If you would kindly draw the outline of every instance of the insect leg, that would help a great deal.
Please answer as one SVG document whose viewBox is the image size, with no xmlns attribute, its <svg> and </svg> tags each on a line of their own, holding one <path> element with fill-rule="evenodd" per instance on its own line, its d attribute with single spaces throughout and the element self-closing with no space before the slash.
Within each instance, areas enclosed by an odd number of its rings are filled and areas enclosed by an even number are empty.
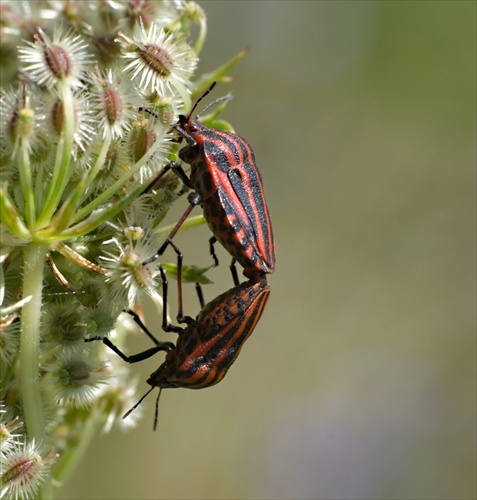
<svg viewBox="0 0 477 500">
<path fill-rule="evenodd" d="M 152 190 L 154 187 L 163 176 L 171 169 L 170 164 L 166 164 L 163 168 L 147 185 L 141 193 L 141 195 L 145 194 Z"/>
<path fill-rule="evenodd" d="M 163 244 L 153 256 L 143 262 L 142 264 L 146 265 L 152 262 L 162 255 L 166 249 L 168 245 L 172 245 L 172 239 L 180 228 L 191 212 L 196 205 L 200 204 L 201 198 L 198 193 L 192 193 L 192 196 L 188 197 L 190 205 L 186 210 L 168 236 Z"/>
<path fill-rule="evenodd" d="M 174 348 L 174 344 L 170 342 L 162 342 L 154 347 L 146 350 L 134 355 L 128 356 L 124 355 L 108 338 L 103 338 L 103 343 L 113 350 L 115 352 L 124 360 L 129 363 L 135 363 L 147 359 L 152 356 L 158 352 L 163 351 L 168 352 Z"/>
<path fill-rule="evenodd" d="M 236 266 L 236 260 L 237 259 L 233 258 L 231 264 L 230 263 L 230 268 L 232 276 L 234 283 L 235 286 L 238 286 L 240 283 Z"/>
<path fill-rule="evenodd" d="M 200 284 L 201 283 L 196 283 L 195 285 L 201 309 L 201 310 L 204 309 L 205 305 L 205 303 L 202 288 Z"/>
<path fill-rule="evenodd" d="M 187 175 L 180 164 L 176 162 L 170 162 L 169 164 L 164 167 L 168 170 L 172 170 L 182 181 L 185 185 L 191 189 L 194 189 L 189 177 Z"/>
<path fill-rule="evenodd" d="M 209 239 L 209 245 L 210 253 L 212 257 L 214 262 L 214 266 L 216 267 L 219 265 L 219 261 L 215 251 L 215 247 L 214 246 L 217 241 L 217 238 L 214 236 Z"/>
<path fill-rule="evenodd" d="M 153 341 L 155 345 L 159 345 L 162 343 L 155 338 L 155 337 L 146 326 L 141 319 L 138 314 L 133 311 L 129 309 L 125 311 L 123 311 L 128 313 L 145 334 Z"/>
<path fill-rule="evenodd" d="M 106 337 L 91 337 L 93 338 L 84 339 L 85 342 L 99 341 L 100 340 L 107 346 L 112 350 L 125 361 L 129 363 L 135 363 L 147 359 L 155 354 L 160 351 L 164 351 L 168 352 L 174 348 L 174 344 L 170 342 L 160 342 L 154 347 L 146 350 L 134 355 L 128 356 L 124 354 L 121 350 Z"/>
<path fill-rule="evenodd" d="M 168 289 L 168 283 L 165 272 L 161 266 L 159 267 L 162 281 L 163 291 L 163 310 L 162 329 L 167 332 L 173 331 L 179 334 L 183 332 L 183 328 L 178 326 L 171 325 L 168 320 L 167 313 Z M 192 319 L 188 317 L 184 317 L 182 313 L 182 292 L 180 287 L 179 297 L 178 302 L 179 300 L 179 311 L 177 319 L 179 321 L 177 322 L 188 323 L 192 321 Z M 180 284 L 179 275 L 179 271 L 178 274 L 178 289 Z M 179 313 L 182 315 L 180 317 Z"/>
<path fill-rule="evenodd" d="M 88 342 L 96 341 L 100 340 L 118 355 L 125 361 L 129 363 L 133 363 L 141 361 L 150 357 L 160 351 L 165 351 L 167 352 L 174 348 L 174 344 L 170 342 L 164 342 L 158 341 L 145 325 L 138 315 L 138 314 L 131 310 L 125 311 L 126 312 L 131 315 L 133 319 L 141 329 L 154 343 L 155 347 L 143 351 L 135 355 L 129 356 L 125 355 L 121 350 L 106 337 L 92 337 L 84 340 Z"/>
</svg>

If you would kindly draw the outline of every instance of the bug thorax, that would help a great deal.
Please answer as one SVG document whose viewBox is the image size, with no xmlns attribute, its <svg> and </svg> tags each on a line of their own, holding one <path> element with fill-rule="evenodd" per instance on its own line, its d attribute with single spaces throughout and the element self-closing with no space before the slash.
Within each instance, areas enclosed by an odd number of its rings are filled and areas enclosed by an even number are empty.
<svg viewBox="0 0 477 500">
<path fill-rule="evenodd" d="M 179 152 L 179 156 L 182 161 L 189 164 L 193 164 L 199 160 L 201 155 L 201 149 L 195 141 L 195 144 L 188 144 L 182 148 Z"/>
</svg>

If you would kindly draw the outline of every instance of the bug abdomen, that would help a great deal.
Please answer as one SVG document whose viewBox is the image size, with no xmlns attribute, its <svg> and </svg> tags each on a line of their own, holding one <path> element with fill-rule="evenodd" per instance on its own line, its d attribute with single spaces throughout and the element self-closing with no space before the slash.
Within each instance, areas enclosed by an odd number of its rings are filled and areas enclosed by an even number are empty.
<svg viewBox="0 0 477 500">
<path fill-rule="evenodd" d="M 195 142 L 194 146 L 188 145 L 179 152 L 181 159 L 191 165 L 191 183 L 201 198 L 205 216 L 213 233 L 218 240 L 244 268 L 246 276 L 251 277 L 254 271 L 269 273 L 273 272 L 275 265 L 275 245 L 270 217 L 265 198 L 261 176 L 256 166 L 254 153 L 247 141 L 234 133 L 206 128 L 196 120 L 190 119 L 185 128 L 190 136 Z"/>
<path fill-rule="evenodd" d="M 269 298 L 270 288 L 265 278 L 258 281 L 247 281 L 222 294 L 205 306 L 194 323 L 188 326 L 179 336 L 176 349 L 168 353 L 166 360 L 156 372 L 152 374 L 148 381 L 150 385 L 161 387 L 181 387 L 195 389 L 205 388 L 216 384 L 223 378 L 237 357 L 243 345 L 253 331 L 261 316 Z"/>
<path fill-rule="evenodd" d="M 246 270 L 251 268 L 255 270 L 266 272 L 270 272 L 269 266 L 265 263 L 253 239 L 249 236 L 253 229 L 248 223 L 244 228 L 245 221 L 239 219 L 235 210 L 230 209 L 230 207 L 212 199 L 210 203 L 208 199 L 202 205 L 205 218 L 210 229 L 217 239 L 239 264 Z M 220 198 L 217 192 L 213 198 Z"/>
</svg>

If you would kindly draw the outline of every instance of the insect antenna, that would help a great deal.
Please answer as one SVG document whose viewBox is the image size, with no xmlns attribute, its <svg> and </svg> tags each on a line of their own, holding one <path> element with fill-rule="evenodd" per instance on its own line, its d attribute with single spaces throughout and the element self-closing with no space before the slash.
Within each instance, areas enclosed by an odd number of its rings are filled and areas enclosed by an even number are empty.
<svg viewBox="0 0 477 500">
<path fill-rule="evenodd" d="M 125 413 L 122 417 L 122 419 L 124 419 L 128 417 L 130 413 L 136 409 L 148 395 L 151 392 L 155 389 L 155 386 L 154 386 L 144 394 L 136 404 Z M 159 393 L 160 394 L 161 390 Z"/>
<path fill-rule="evenodd" d="M 211 107 L 215 105 L 225 101 L 232 100 L 234 96 L 230 95 L 226 95 L 226 96 L 221 97 L 210 103 L 197 115 L 196 116 L 195 118 L 199 118 L 202 115 Z"/>
<path fill-rule="evenodd" d="M 190 111 L 186 119 L 186 123 L 187 123 L 192 115 L 192 114 L 197 107 L 198 103 L 211 92 L 211 91 L 215 86 L 217 82 L 215 80 L 211 85 L 197 100 Z"/>
<path fill-rule="evenodd" d="M 158 409 L 159 401 L 161 394 L 162 390 L 162 386 L 160 389 L 159 387 L 159 392 L 156 400 L 155 413 L 154 423 L 153 427 L 153 431 L 155 431 L 157 427 L 158 417 Z"/>
<path fill-rule="evenodd" d="M 155 118 L 158 119 L 159 117 L 159 115 L 153 111 L 147 108 L 140 106 L 138 109 L 139 112 L 141 112 L 143 111 L 149 114 Z"/>
</svg>

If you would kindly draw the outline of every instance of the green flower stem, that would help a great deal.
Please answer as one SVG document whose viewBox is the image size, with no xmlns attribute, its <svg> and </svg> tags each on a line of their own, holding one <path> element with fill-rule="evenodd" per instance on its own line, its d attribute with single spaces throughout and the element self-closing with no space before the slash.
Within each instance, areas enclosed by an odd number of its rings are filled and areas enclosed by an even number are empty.
<svg viewBox="0 0 477 500">
<path fill-rule="evenodd" d="M 198 216 L 189 217 L 184 221 L 180 228 L 178 232 L 180 232 L 196 227 L 200 226 L 206 223 L 205 217 L 202 215 L 196 215 Z M 168 235 L 175 227 L 176 223 L 167 226 L 163 226 L 159 229 L 155 229 L 155 234 L 160 236 L 164 235 Z"/>
<path fill-rule="evenodd" d="M 177 81 L 176 87 L 177 93 L 178 91 L 184 104 L 184 109 L 190 109 L 192 105 L 191 95 L 190 94 L 187 88 L 182 84 L 178 82 Z"/>
<path fill-rule="evenodd" d="M 27 228 L 24 224 L 6 190 L 3 186 L 0 189 L 0 212 L 2 216 L 2 222 L 9 231 L 14 235 L 28 241 L 30 237 L 30 234 Z"/>
<path fill-rule="evenodd" d="M 30 159 L 27 145 L 22 143 L 18 156 L 18 160 L 21 186 L 22 188 L 22 192 L 25 204 L 25 218 L 28 226 L 33 227 L 36 216 L 35 211 L 35 203 L 32 182 L 32 176 Z"/>
<path fill-rule="evenodd" d="M 152 146 L 134 166 L 124 175 L 105 191 L 99 195 L 91 202 L 77 212 L 73 220 L 75 222 L 80 220 L 92 212 L 103 204 L 111 200 L 111 199 L 131 178 L 153 155 L 157 148 L 161 146 L 161 141 L 156 141 Z M 137 190 L 133 192 L 136 193 L 135 197 L 139 196 L 141 190 Z M 144 189 L 145 185 L 141 188 Z"/>
<path fill-rule="evenodd" d="M 69 224 L 74 212 L 79 204 L 80 198 L 85 191 L 86 175 L 84 175 L 80 180 L 75 188 L 63 204 L 54 218 L 50 226 L 58 233 L 65 229 Z"/>
<path fill-rule="evenodd" d="M 105 222 L 113 218 L 128 205 L 143 193 L 145 186 L 141 185 L 131 193 L 119 201 L 93 213 L 86 219 L 65 231 L 61 234 L 62 239 L 69 239 L 87 234 L 95 229 Z"/>
<path fill-rule="evenodd" d="M 48 223 L 58 204 L 71 173 L 69 168 L 73 149 L 74 111 L 74 103 L 70 87 L 65 82 L 60 88 L 60 94 L 62 99 L 64 110 L 64 124 L 63 133 L 58 143 L 55 165 L 51 181 L 48 187 L 44 205 L 38 221 L 40 226 L 44 225 Z"/>
<path fill-rule="evenodd" d="M 40 328 L 44 264 L 47 247 L 31 244 L 24 249 L 23 298 L 32 297 L 23 307 L 21 319 L 20 354 L 20 384 L 24 409 L 25 421 L 29 439 L 46 446 L 48 441 L 40 391 L 39 356 L 40 340 Z M 43 492 L 43 498 L 47 498 L 51 491 L 51 485 L 47 476 L 42 488 Z"/>
<path fill-rule="evenodd" d="M 77 439 L 68 441 L 68 445 L 56 463 L 53 472 L 53 481 L 55 486 L 61 486 L 69 477 L 74 471 L 76 467 L 84 455 L 96 433 L 98 427 L 104 419 L 104 409 L 101 405 L 97 405 L 88 410 L 88 417 L 85 420 L 81 432 L 77 435 Z"/>
<path fill-rule="evenodd" d="M 203 47 L 207 34 L 207 25 L 205 19 L 205 15 L 204 18 L 200 23 L 199 35 L 195 44 L 194 49 L 195 53 L 198 54 L 200 53 Z"/>
<path fill-rule="evenodd" d="M 38 441 L 45 441 L 46 437 L 45 430 L 45 424 L 40 393 L 39 362 L 40 328 L 41 309 L 42 301 L 43 273 L 46 251 L 46 247 L 29 244 L 24 251 L 24 284 L 23 289 L 24 299 L 31 296 L 31 300 L 24 305 L 22 313 L 20 348 L 20 365 L 21 383 L 26 423 L 30 437 Z"/>
<path fill-rule="evenodd" d="M 104 162 L 107 154 L 110 147 L 111 141 L 111 136 L 112 135 L 108 134 L 102 143 L 101 150 L 92 168 L 89 173 L 87 178 L 83 196 L 81 200 L 83 200 L 89 195 L 88 188 L 92 183 L 100 171 L 104 166 Z"/>
<path fill-rule="evenodd" d="M 36 213 L 39 214 L 43 208 L 44 202 L 44 193 L 45 187 L 44 178 L 49 175 L 45 171 L 45 166 L 44 162 L 38 162 L 34 164 L 36 168 L 35 171 L 35 179 L 34 196 L 36 204 Z"/>
</svg>

